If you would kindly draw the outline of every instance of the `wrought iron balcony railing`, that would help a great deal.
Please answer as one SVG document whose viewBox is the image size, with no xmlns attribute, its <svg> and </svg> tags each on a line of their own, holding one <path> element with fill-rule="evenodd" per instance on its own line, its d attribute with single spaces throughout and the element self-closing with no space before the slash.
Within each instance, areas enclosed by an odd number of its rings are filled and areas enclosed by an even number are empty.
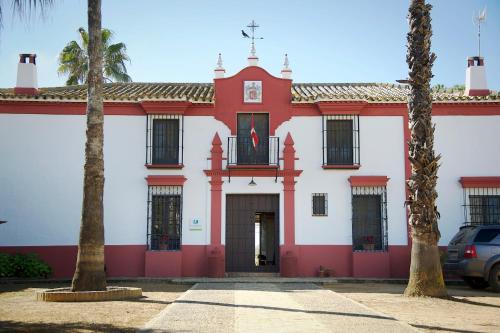
<svg viewBox="0 0 500 333">
<path fill-rule="evenodd" d="M 260 137 L 257 146 L 254 148 L 251 137 L 244 137 L 238 136 L 236 137 L 228 137 L 228 152 L 227 163 L 228 167 L 233 166 L 274 166 L 279 168 L 279 137 Z"/>
</svg>

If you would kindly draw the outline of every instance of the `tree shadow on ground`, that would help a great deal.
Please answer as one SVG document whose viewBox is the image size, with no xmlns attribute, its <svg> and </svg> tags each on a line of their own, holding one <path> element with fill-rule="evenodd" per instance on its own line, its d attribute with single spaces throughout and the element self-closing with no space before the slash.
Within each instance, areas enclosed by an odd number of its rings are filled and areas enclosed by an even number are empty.
<svg viewBox="0 0 500 333">
<path fill-rule="evenodd" d="M 51 333 L 56 332 L 65 333 L 76 332 L 82 330 L 88 330 L 92 332 L 123 333 L 129 333 L 136 332 L 138 328 L 132 327 L 120 327 L 108 324 L 100 324 L 79 322 L 71 323 L 30 323 L 14 321 L 0 321 L 0 332 L 17 333 L 33 332 L 40 333 Z"/>
<path fill-rule="evenodd" d="M 334 291 L 340 293 L 383 293 L 397 295 L 403 295 L 406 285 L 397 284 L 375 283 L 339 283 L 325 284 L 323 287 Z M 453 285 L 451 286 L 447 286 L 448 294 L 452 297 L 496 297 L 499 295 L 489 288 L 485 290 L 475 290 L 468 287 L 459 285 Z"/>
<path fill-rule="evenodd" d="M 447 299 L 454 302 L 467 304 L 471 305 L 482 306 L 487 307 L 500 308 L 500 305 L 491 304 L 489 303 L 472 301 L 472 300 L 464 298 L 458 298 L 453 296 L 449 296 Z"/>
<path fill-rule="evenodd" d="M 169 305 L 173 303 L 173 301 L 163 301 L 149 298 L 146 296 L 142 296 L 141 298 L 137 299 L 130 299 L 126 300 L 127 302 L 146 303 L 152 303 L 165 305 Z"/>
<path fill-rule="evenodd" d="M 424 329 L 434 331 L 444 331 L 448 332 L 465 333 L 478 333 L 478 331 L 463 330 L 450 328 L 435 326 L 421 325 L 415 324 L 411 324 L 411 326 L 421 329 Z"/>
<path fill-rule="evenodd" d="M 367 318 L 387 320 L 395 321 L 396 319 L 392 318 L 392 317 L 373 314 L 359 313 L 336 312 L 332 311 L 328 311 L 308 310 L 278 307 L 258 305 L 244 304 L 221 303 L 219 302 L 195 301 L 191 300 L 181 300 L 177 299 L 174 303 L 203 305 L 228 307 L 241 308 L 260 309 L 276 311 L 281 311 L 303 313 L 313 314 L 330 315 Z"/>
</svg>

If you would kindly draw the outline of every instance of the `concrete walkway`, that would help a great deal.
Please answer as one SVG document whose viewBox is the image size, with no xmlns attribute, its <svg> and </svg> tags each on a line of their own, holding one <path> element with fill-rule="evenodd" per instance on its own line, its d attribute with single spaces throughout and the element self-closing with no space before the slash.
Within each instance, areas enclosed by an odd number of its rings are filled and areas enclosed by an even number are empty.
<svg viewBox="0 0 500 333">
<path fill-rule="evenodd" d="M 322 288 L 310 283 L 206 283 L 198 283 L 172 304 L 168 306 L 156 317 L 146 324 L 142 332 L 254 332 L 262 333 L 302 332 L 384 332 L 416 332 L 411 326 L 379 313 L 334 292 Z"/>
</svg>

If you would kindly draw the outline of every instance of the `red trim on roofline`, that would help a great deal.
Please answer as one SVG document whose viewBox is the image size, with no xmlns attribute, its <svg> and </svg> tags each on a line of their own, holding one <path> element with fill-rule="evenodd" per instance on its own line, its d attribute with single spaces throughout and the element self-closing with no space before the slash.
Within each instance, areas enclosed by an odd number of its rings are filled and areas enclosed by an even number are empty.
<svg viewBox="0 0 500 333">
<path fill-rule="evenodd" d="M 149 186 L 182 186 L 185 182 L 188 179 L 181 175 L 147 175 L 146 180 Z"/>
<path fill-rule="evenodd" d="M 488 177 L 461 177 L 459 181 L 461 184 L 463 188 L 500 188 L 500 177 L 490 176 L 486 176 Z"/>
<path fill-rule="evenodd" d="M 358 114 L 362 116 L 406 116 L 408 112 L 406 103 L 378 103 L 333 101 L 331 102 L 305 103 L 290 103 L 283 111 L 288 115 L 283 118 L 299 116 L 320 116 L 324 114 Z M 104 115 L 131 115 L 140 116 L 157 113 L 183 114 L 187 116 L 216 116 L 216 105 L 212 103 L 193 103 L 185 101 L 167 101 L 115 102 L 105 101 L 104 106 Z M 36 100 L 0 100 L 0 114 L 37 114 L 60 115 L 86 115 L 86 103 L 81 101 L 47 100 L 40 98 Z M 433 102 L 433 116 L 473 116 L 500 115 L 500 101 L 485 103 L 481 101 L 468 101 L 464 102 Z M 238 112 L 268 112 L 277 108 L 269 107 L 264 110 L 259 106 L 248 105 L 245 109 L 238 110 Z"/>
<path fill-rule="evenodd" d="M 178 102 L 160 101 L 143 101 L 139 104 L 144 110 L 146 114 L 184 114 L 187 109 L 191 106 L 191 102 L 182 101 Z"/>
<path fill-rule="evenodd" d="M 346 114 L 346 113 L 351 114 L 360 114 L 361 110 L 367 106 L 367 102 L 354 101 L 338 102 L 325 102 L 317 102 L 316 104 L 321 114 L 327 115 Z"/>
<path fill-rule="evenodd" d="M 359 186 L 386 186 L 389 179 L 387 176 L 350 176 L 348 180 L 350 183 L 352 187 Z"/>
<path fill-rule="evenodd" d="M 0 114 L 36 114 L 59 115 L 86 115 L 86 103 L 82 102 L 62 102 L 22 101 L 0 101 Z M 104 102 L 104 115 L 119 115 L 144 116 L 145 113 L 138 103 Z"/>
</svg>

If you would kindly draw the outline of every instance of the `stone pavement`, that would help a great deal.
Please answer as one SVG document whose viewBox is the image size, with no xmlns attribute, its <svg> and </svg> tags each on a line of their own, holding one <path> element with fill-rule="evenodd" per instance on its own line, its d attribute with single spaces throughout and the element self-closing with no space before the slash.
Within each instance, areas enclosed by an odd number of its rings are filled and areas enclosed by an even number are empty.
<svg viewBox="0 0 500 333">
<path fill-rule="evenodd" d="M 406 324 L 372 310 L 337 293 L 322 288 L 310 283 L 198 283 L 144 326 L 140 332 L 156 333 L 165 332 L 246 332 L 272 333 L 291 332 L 374 332 L 413 332 L 418 331 Z"/>
</svg>

